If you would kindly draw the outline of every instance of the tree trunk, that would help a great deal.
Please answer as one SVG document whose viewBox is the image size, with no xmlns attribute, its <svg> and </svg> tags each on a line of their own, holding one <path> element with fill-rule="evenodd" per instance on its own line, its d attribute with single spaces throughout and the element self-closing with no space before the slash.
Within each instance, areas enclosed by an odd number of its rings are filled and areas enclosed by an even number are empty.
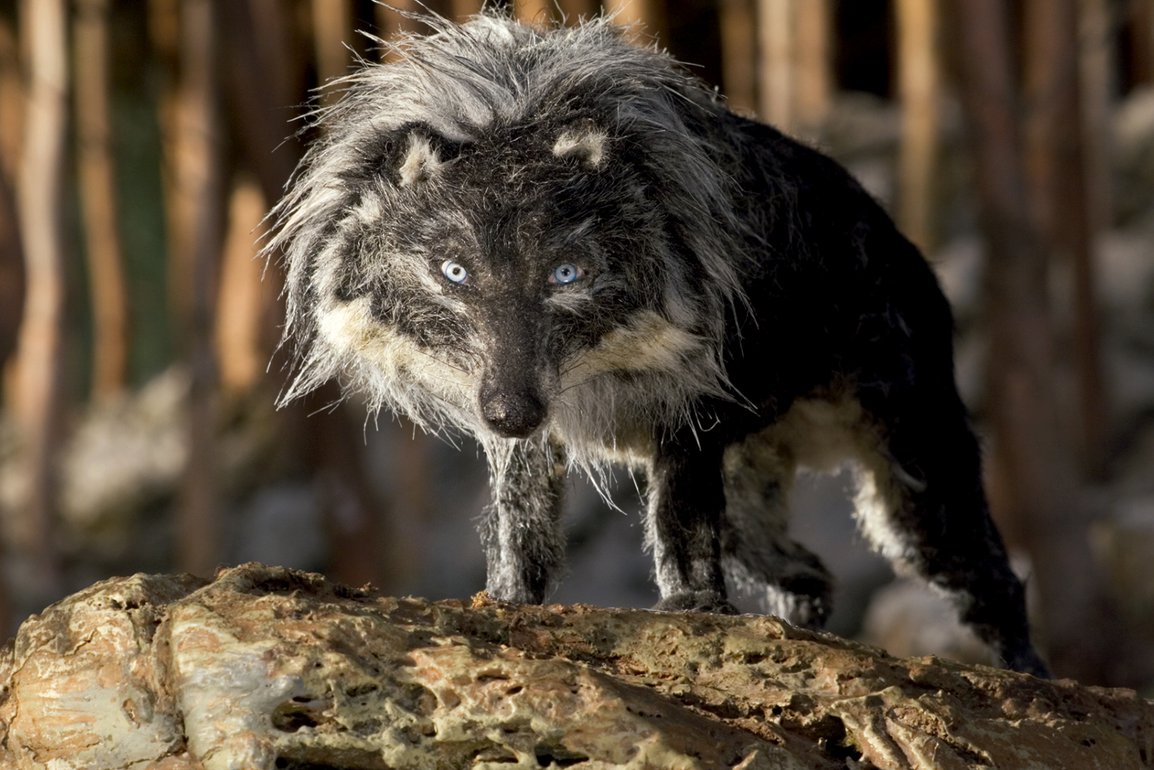
<svg viewBox="0 0 1154 770">
<path fill-rule="evenodd" d="M 1096 479 L 1102 477 L 1108 408 L 1099 351 L 1100 335 L 1085 158 L 1082 135 L 1083 113 L 1081 108 L 1080 51 L 1078 0 L 1030 0 L 1026 4 L 1025 26 L 1029 34 L 1026 65 L 1027 147 L 1031 164 L 1029 177 L 1031 197 L 1046 249 L 1056 263 L 1069 265 L 1072 281 L 1074 371 L 1077 379 L 1076 418 L 1070 432 L 1085 476 Z"/>
<path fill-rule="evenodd" d="M 575 25 L 582 19 L 591 19 L 600 12 L 600 3 L 596 0 L 557 0 L 557 4 L 565 21 L 569 25 Z"/>
<path fill-rule="evenodd" d="M 307 406 L 295 403 L 280 413 L 285 434 L 298 445 L 305 466 L 317 476 L 320 485 L 333 572 L 350 583 L 391 584 L 396 578 L 389 555 L 397 541 L 381 536 L 389 521 L 386 505 L 379 499 L 365 475 L 359 430 L 344 404 L 306 418 Z M 237 74 L 230 79 L 231 101 L 239 116 L 237 134 L 248 156 L 259 160 L 252 165 L 268 203 L 276 200 L 301 153 L 301 144 L 293 137 L 280 144 L 288 126 L 282 119 L 290 113 L 289 106 L 304 96 L 295 92 L 290 74 L 295 67 L 286 53 L 286 30 L 254 22 L 277 7 L 268 0 L 248 0 L 247 4 L 230 2 L 224 6 L 229 54 Z M 272 348 L 258 347 L 253 309 L 276 304 L 278 270 L 268 269 L 262 282 L 260 265 L 251 258 L 252 233 L 259 230 L 253 209 L 258 192 L 242 181 L 234 194 L 234 207 L 216 332 L 222 354 L 222 381 L 239 386 L 252 381 L 273 354 Z M 317 27 L 314 48 L 330 71 L 321 78 L 339 77 L 348 66 L 347 40 L 353 22 L 344 9 L 316 0 L 312 10 L 324 18 Z M 379 24 L 399 25 L 408 22 L 391 7 L 378 7 Z M 317 402 L 341 401 L 334 386 L 329 385 Z"/>
<path fill-rule="evenodd" d="M 759 68 L 759 117 L 784 131 L 804 138 L 817 136 L 829 112 L 833 88 L 831 38 L 833 21 L 828 0 L 757 0 L 757 27 L 759 34 L 760 63 Z"/>
<path fill-rule="evenodd" d="M 349 0 L 312 0 L 312 13 L 315 54 L 319 80 L 322 86 L 348 73 L 350 61 L 348 47 L 353 31 L 352 9 Z M 321 91 L 322 104 L 331 104 L 337 96 L 337 92 L 329 88 Z"/>
<path fill-rule="evenodd" d="M 757 28 L 754 0 L 721 0 L 719 7 L 719 17 L 724 90 L 731 108 L 741 113 L 753 115 L 757 108 Z"/>
<path fill-rule="evenodd" d="M 14 21 L 6 17 L 0 17 L 0 174 L 11 181 L 18 177 L 25 128 L 24 121 L 25 96 L 24 80 L 21 70 L 21 52 Z"/>
<path fill-rule="evenodd" d="M 832 54 L 832 12 L 829 0 L 797 0 L 795 11 L 794 47 L 796 82 L 794 90 L 795 107 L 798 127 L 806 135 L 817 136 L 829 113 L 833 93 Z"/>
<path fill-rule="evenodd" d="M 1114 223 L 1114 194 L 1112 177 L 1113 133 L 1113 118 L 1118 99 L 1118 67 L 1119 53 L 1115 31 L 1124 20 L 1121 10 L 1113 0 L 1079 0 L 1080 12 L 1081 91 L 1084 116 L 1082 134 L 1086 157 L 1087 188 L 1089 192 L 1090 229 L 1096 236 Z"/>
<path fill-rule="evenodd" d="M 76 116 L 78 139 L 79 190 L 83 211 L 93 320 L 92 391 L 95 398 L 102 399 L 119 394 L 127 384 L 129 341 L 129 301 L 123 251 L 120 235 L 118 195 L 112 134 L 109 41 L 110 0 L 79 0 L 75 23 Z"/>
<path fill-rule="evenodd" d="M 376 493 L 364 465 L 363 442 L 349 440 L 358 433 L 359 420 L 351 416 L 347 405 L 340 403 L 335 408 L 315 413 L 308 417 L 301 434 L 307 442 L 306 459 L 315 471 L 323 510 L 330 557 L 329 571 L 340 580 L 353 585 L 371 584 L 379 586 L 399 585 L 405 559 L 397 554 L 405 546 L 393 534 L 392 505 L 384 502 Z M 316 394 L 316 401 L 341 402 L 338 386 L 330 382 Z"/>
<path fill-rule="evenodd" d="M 1078 768 L 1084 770 L 1149 767 L 1154 735 L 1154 706 L 1131 691 L 1082 687 L 1071 681 L 1051 682 L 985 667 L 925 659 L 901 659 L 825 634 L 803 631 L 770 617 L 501 605 L 476 597 L 472 604 L 388 598 L 326 582 L 318 575 L 247 565 L 223 572 L 210 585 L 189 577 L 137 576 L 100 583 L 29 619 L 0 659 L 0 764 L 13 770 L 119 770 L 130 766 L 177 770 L 316 768 L 355 770 L 456 770 L 467 767 L 679 768 L 685 770 L 820 770 L 853 767 L 905 770 L 978 767 Z"/>
<path fill-rule="evenodd" d="M 290 119 L 307 96 L 305 41 L 284 13 L 282 0 L 236 0 L 219 5 L 223 41 L 230 74 L 224 84 L 233 134 L 239 146 L 238 158 L 258 184 L 254 192 L 242 181 L 234 191 L 226 257 L 226 275 L 222 279 L 222 312 L 233 314 L 249 341 L 226 357 L 222 379 L 240 388 L 258 374 L 252 367 L 265 369 L 279 339 L 284 310 L 277 301 L 281 288 L 281 271 L 263 267 L 252 259 L 252 249 L 261 237 L 260 219 L 253 220 L 254 198 L 266 209 L 278 200 L 303 151 L 300 137 L 292 135 Z M 217 322 L 217 338 L 227 342 L 233 320 Z"/>
<path fill-rule="evenodd" d="M 1031 209 L 1010 52 L 1006 7 L 998 0 L 974 0 L 953 6 L 958 34 L 962 95 L 970 125 L 975 157 L 979 205 L 987 249 L 986 286 L 990 345 L 988 363 L 988 407 L 994 432 L 993 463 L 999 495 L 991 502 L 1011 542 L 1025 547 L 1031 558 L 1034 580 L 1038 586 L 1050 660 L 1055 673 L 1103 682 L 1106 646 L 1112 643 L 1109 614 L 1099 593 L 1082 513 L 1078 505 L 1075 467 L 1061 431 L 1054 383 L 1055 361 L 1048 296 L 1049 278 L 1047 255 Z"/>
<path fill-rule="evenodd" d="M 25 270 L 14 181 L 18 174 L 17 163 L 22 125 L 24 96 L 21 85 L 18 49 L 12 23 L 5 18 L 0 20 L 0 393 L 11 398 L 13 388 L 7 387 L 9 365 L 17 349 L 26 288 Z M 7 575 L 0 575 L 0 636 L 7 638 L 10 634 L 9 619 L 13 617 Z M 13 548 L 16 544 L 0 538 L 4 546 Z M 0 398 L 0 409 L 8 405 L 8 399 Z M 12 513 L 0 509 L 0 516 Z"/>
<path fill-rule="evenodd" d="M 1131 0 L 1124 5 L 1129 14 L 1129 46 L 1131 51 L 1130 62 L 1130 77 L 1136 85 L 1148 85 L 1154 81 L 1154 0 Z"/>
<path fill-rule="evenodd" d="M 420 33 L 422 28 L 421 24 L 405 14 L 423 14 L 429 7 L 436 12 L 448 12 L 443 3 L 425 3 L 414 0 L 398 0 L 385 5 L 376 6 L 376 20 L 377 34 L 386 40 L 400 33 Z M 385 57 L 388 60 L 388 52 L 386 48 Z M 479 12 L 479 7 L 473 13 Z"/>
<path fill-rule="evenodd" d="M 482 0 L 448 0 L 449 9 L 453 18 L 459 22 L 464 22 L 471 16 L 480 13 L 482 6 Z"/>
<path fill-rule="evenodd" d="M 4 373 L 10 358 L 16 351 L 21 319 L 24 311 L 25 274 L 15 195 L 10 179 L 0 172 L 0 376 Z"/>
<path fill-rule="evenodd" d="M 257 258 L 254 234 L 259 232 L 269 206 L 254 179 L 243 175 L 235 181 L 230 197 L 227 234 L 224 242 L 218 308 L 214 321 L 214 338 L 219 364 L 219 382 L 224 392 L 231 397 L 242 397 L 252 391 L 262 380 L 272 351 L 266 332 L 269 310 L 276 305 L 276 296 L 262 279 L 264 270 Z"/>
<path fill-rule="evenodd" d="M 516 18 L 521 22 L 533 25 L 547 26 L 552 23 L 554 5 L 552 0 L 513 0 L 513 7 Z"/>
<path fill-rule="evenodd" d="M 189 453 L 176 525 L 177 560 L 181 569 L 197 574 L 208 574 L 218 565 L 220 556 L 220 514 L 215 462 L 218 413 L 218 364 L 213 344 L 217 299 L 219 264 L 223 238 L 222 142 L 216 60 L 218 54 L 216 0 L 182 0 L 180 7 L 180 71 L 172 142 L 175 163 L 172 190 L 178 198 L 172 209 L 176 212 L 173 269 L 181 274 L 180 283 L 190 288 L 184 315 L 180 318 L 185 357 L 189 367 Z"/>
<path fill-rule="evenodd" d="M 19 174 L 20 145 L 23 128 L 23 108 L 25 97 L 21 83 L 18 46 L 12 25 L 7 18 L 0 18 L 0 391 L 8 362 L 16 351 L 20 324 L 24 309 L 25 282 L 24 259 L 21 246 L 16 198 L 15 181 Z"/>
<path fill-rule="evenodd" d="M 905 234 L 924 251 L 934 248 L 935 181 L 938 177 L 939 127 L 938 101 L 941 83 L 938 55 L 938 0 L 899 0 L 896 11 L 898 34 L 898 90 L 901 103 L 902 126 L 899 152 L 898 221 Z"/>
<path fill-rule="evenodd" d="M 663 10 L 659 5 L 658 0 L 605 0 L 602 5 L 606 15 L 611 17 L 614 23 L 627 29 L 635 41 L 643 44 L 661 36 L 662 28 Z"/>
<path fill-rule="evenodd" d="M 17 400 L 23 431 L 28 485 L 23 515 L 27 527 L 25 548 L 32 556 L 37 581 L 48 591 L 53 591 L 60 579 L 59 558 L 53 533 L 57 512 L 59 487 L 57 461 L 62 434 L 65 372 L 65 321 L 67 274 L 64 173 L 67 154 L 68 83 L 66 3 L 62 0 L 24 0 L 20 7 L 29 86 L 18 202 L 20 206 L 19 219 L 26 262 L 26 297 L 18 347 L 20 386 Z"/>
<path fill-rule="evenodd" d="M 166 272 L 166 292 L 171 325 L 175 329 L 181 328 L 182 320 L 188 317 L 191 288 L 184 283 L 189 270 L 177 268 L 182 248 L 179 241 L 188 228 L 185 222 L 188 215 L 183 209 L 185 198 L 178 187 L 179 147 L 179 85 L 181 26 L 179 0 L 149 0 L 148 11 L 149 37 L 154 58 L 153 69 L 158 81 L 157 114 L 160 129 L 163 157 L 161 167 L 164 203 L 168 268 Z"/>
<path fill-rule="evenodd" d="M 759 117 L 789 134 L 797 129 L 796 101 L 794 91 L 797 79 L 794 69 L 794 23 L 796 11 L 796 0 L 758 0 L 757 27 L 759 31 L 760 65 L 760 87 Z"/>
<path fill-rule="evenodd" d="M 270 204 L 280 198 L 286 183 L 303 152 L 299 138 L 293 135 L 294 127 L 290 121 L 297 115 L 299 105 L 308 97 L 305 71 L 309 65 L 305 60 L 309 54 L 300 35 L 294 34 L 294 25 L 285 17 L 282 0 L 230 0 L 220 5 L 219 12 L 222 23 L 222 43 L 230 73 L 225 83 L 233 129 L 246 170 L 255 175 L 265 201 Z M 265 279 L 273 280 L 275 271 L 270 271 Z"/>
</svg>

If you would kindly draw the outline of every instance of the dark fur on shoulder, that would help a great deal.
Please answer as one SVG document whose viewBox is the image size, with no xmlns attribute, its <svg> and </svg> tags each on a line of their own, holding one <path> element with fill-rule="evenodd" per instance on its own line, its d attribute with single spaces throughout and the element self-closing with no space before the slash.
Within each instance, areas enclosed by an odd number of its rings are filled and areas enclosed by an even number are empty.
<svg viewBox="0 0 1154 770">
<path fill-rule="evenodd" d="M 901 571 L 917 573 L 956 601 L 962 617 L 1013 669 L 1045 673 L 1028 637 L 1023 593 L 988 511 L 981 484 L 979 447 L 954 384 L 951 312 L 929 266 L 873 199 L 834 161 L 767 126 L 736 115 L 663 52 L 632 46 L 604 19 L 567 29 L 539 30 L 491 15 L 460 26 L 429 18 L 434 34 L 401 40 L 394 64 L 368 64 L 341 82 L 342 98 L 314 115 L 323 130 L 274 213 L 276 229 L 268 250 L 286 255 L 289 328 L 301 362 L 286 401 L 336 376 L 368 398 L 371 407 L 397 409 L 428 429 L 460 428 L 478 437 L 489 459 L 494 497 L 481 526 L 488 562 L 487 591 L 497 599 L 540 603 L 552 586 L 564 555 L 559 516 L 564 474 L 571 465 L 596 474 L 612 462 L 624 462 L 648 475 L 647 531 L 663 608 L 729 611 L 725 579 L 763 595 L 769 609 L 795 621 L 819 626 L 829 612 L 830 578 L 819 559 L 787 536 L 786 496 L 798 466 L 832 467 L 848 458 L 857 460 L 857 518 L 865 537 Z"/>
</svg>

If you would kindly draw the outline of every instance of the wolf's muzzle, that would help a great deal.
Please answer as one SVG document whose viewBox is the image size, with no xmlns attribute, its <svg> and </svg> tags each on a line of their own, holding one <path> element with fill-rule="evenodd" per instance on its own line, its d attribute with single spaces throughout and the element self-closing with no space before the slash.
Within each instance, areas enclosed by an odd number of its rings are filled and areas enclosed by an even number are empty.
<svg viewBox="0 0 1154 770">
<path fill-rule="evenodd" d="M 482 389 L 479 395 L 481 413 L 485 421 L 494 432 L 506 438 L 525 438 L 538 429 L 544 420 L 547 412 L 545 404 L 537 394 L 529 390 L 507 390 L 493 387 Z"/>
</svg>

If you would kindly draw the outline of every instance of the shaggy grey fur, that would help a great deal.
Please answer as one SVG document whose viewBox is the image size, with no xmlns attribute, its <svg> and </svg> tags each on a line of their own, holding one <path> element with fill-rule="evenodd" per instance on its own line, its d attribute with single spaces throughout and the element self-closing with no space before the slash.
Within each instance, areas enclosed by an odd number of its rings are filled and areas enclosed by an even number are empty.
<svg viewBox="0 0 1154 770">
<path fill-rule="evenodd" d="M 819 625 L 829 612 L 829 575 L 818 559 L 788 537 L 785 501 L 798 465 L 830 467 L 849 457 L 858 461 L 857 517 L 866 538 L 901 570 L 915 572 L 956 600 L 963 618 L 1014 668 L 1045 672 L 1028 639 L 1022 592 L 985 506 L 976 441 L 954 386 L 950 312 L 930 269 L 875 202 L 833 161 L 766 126 L 730 113 L 719 99 L 660 51 L 632 46 L 605 19 L 544 31 L 486 14 L 461 27 L 430 17 L 431 35 L 401 39 L 392 64 L 367 64 L 340 82 L 341 100 L 311 115 L 322 130 L 277 208 L 269 253 L 283 254 L 288 277 L 288 338 L 300 355 L 286 402 L 335 377 L 366 396 L 372 409 L 392 408 L 431 430 L 462 429 L 479 439 L 489 459 L 494 497 L 481 526 L 488 562 L 487 590 L 498 599 L 541 602 L 558 574 L 564 550 L 559 514 L 565 468 L 576 465 L 596 478 L 611 463 L 623 462 L 648 477 L 647 531 L 664 608 L 730 611 L 725 578 L 762 594 L 769 608 L 798 622 Z"/>
</svg>

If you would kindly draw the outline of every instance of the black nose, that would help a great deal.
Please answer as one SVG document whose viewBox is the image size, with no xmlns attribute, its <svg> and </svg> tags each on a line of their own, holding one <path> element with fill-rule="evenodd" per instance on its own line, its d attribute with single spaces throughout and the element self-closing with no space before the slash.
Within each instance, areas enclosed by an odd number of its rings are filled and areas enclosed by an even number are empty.
<svg viewBox="0 0 1154 770">
<path fill-rule="evenodd" d="M 535 393 L 528 391 L 509 391 L 494 389 L 480 392 L 481 413 L 487 424 L 499 435 L 509 438 L 524 438 L 533 433 L 542 423 L 546 415 L 545 405 Z"/>
</svg>

